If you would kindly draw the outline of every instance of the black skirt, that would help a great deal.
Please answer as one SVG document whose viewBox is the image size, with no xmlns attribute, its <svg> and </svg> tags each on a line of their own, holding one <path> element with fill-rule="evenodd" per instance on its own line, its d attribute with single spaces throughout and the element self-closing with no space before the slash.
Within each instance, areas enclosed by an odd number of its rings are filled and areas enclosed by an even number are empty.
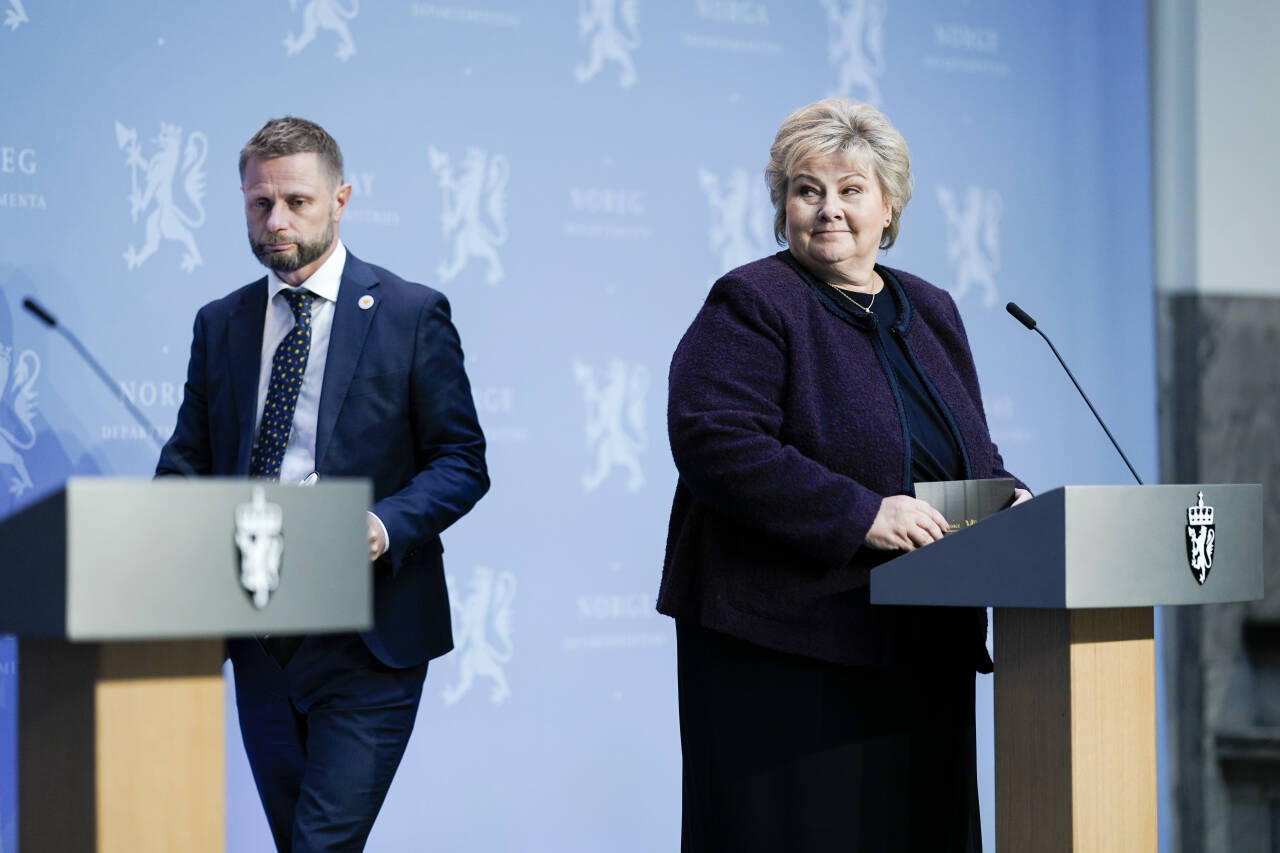
<svg viewBox="0 0 1280 853">
<path fill-rule="evenodd" d="M 977 800 L 973 669 L 953 663 L 892 668 L 846 666 L 771 650 L 678 620 L 678 674 L 683 767 L 682 850 L 686 853 L 720 853 L 726 851 L 783 851 L 799 853 L 826 851 L 912 851 L 981 853 L 981 834 Z"/>
</svg>

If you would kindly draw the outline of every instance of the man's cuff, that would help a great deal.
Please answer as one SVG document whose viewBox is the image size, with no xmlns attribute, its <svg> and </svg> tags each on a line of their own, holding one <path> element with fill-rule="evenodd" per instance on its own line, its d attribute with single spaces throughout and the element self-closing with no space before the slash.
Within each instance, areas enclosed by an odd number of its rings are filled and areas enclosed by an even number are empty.
<svg viewBox="0 0 1280 853">
<path fill-rule="evenodd" d="M 389 551 L 391 545 L 389 535 L 384 524 L 377 515 L 369 510 L 368 515 L 371 520 L 376 523 L 377 527 L 381 530 L 384 543 L 384 549 L 378 556 L 380 557 Z"/>
</svg>

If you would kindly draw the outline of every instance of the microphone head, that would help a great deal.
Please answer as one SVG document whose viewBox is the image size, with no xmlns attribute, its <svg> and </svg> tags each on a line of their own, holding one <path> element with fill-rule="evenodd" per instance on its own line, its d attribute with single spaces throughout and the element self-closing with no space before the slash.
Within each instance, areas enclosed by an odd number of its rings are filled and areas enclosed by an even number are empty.
<svg viewBox="0 0 1280 853">
<path fill-rule="evenodd" d="M 1006 311 L 1030 330 L 1034 330 L 1037 324 L 1035 320 L 1012 301 L 1006 304 Z"/>
<path fill-rule="evenodd" d="M 23 307 L 29 312 L 50 327 L 56 327 L 57 323 L 54 317 L 50 314 L 30 297 L 26 297 L 23 301 Z"/>
</svg>

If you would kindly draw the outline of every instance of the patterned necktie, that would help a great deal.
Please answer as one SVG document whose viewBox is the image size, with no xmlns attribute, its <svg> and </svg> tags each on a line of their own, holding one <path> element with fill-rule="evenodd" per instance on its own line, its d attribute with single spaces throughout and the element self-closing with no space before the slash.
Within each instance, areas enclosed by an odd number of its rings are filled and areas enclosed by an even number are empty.
<svg viewBox="0 0 1280 853">
<path fill-rule="evenodd" d="M 308 290 L 280 290 L 289 304 L 294 316 L 295 324 L 278 346 L 273 357 L 268 389 L 257 441 L 254 447 L 250 465 L 250 477 L 278 480 L 310 349 L 312 295 Z"/>
</svg>

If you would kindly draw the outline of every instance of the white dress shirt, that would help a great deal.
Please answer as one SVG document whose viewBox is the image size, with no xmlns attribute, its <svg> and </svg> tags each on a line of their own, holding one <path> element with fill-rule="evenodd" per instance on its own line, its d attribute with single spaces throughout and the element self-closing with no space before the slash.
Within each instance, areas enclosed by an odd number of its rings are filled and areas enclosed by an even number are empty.
<svg viewBox="0 0 1280 853">
<path fill-rule="evenodd" d="M 289 436 L 280 470 L 280 483 L 299 484 L 316 469 L 315 449 L 319 404 L 336 301 L 347 252 L 340 240 L 331 255 L 298 289 L 312 292 L 310 348 Z M 281 292 L 290 287 L 272 269 L 268 274 L 268 301 L 265 316 L 254 433 L 256 439 L 267 396 L 274 354 L 278 346 L 295 324 L 293 313 Z"/>
<path fill-rule="evenodd" d="M 319 405 L 336 302 L 347 255 L 346 247 L 339 241 L 334 251 L 316 271 L 297 288 L 312 293 L 310 348 L 294 414 L 292 426 L 281 465 L 279 481 L 283 484 L 300 484 L 316 471 L 315 454 Z M 291 288 L 269 269 L 267 309 L 265 313 L 257 403 L 253 434 L 256 440 L 267 397 L 274 354 L 277 348 L 295 324 L 293 312 L 281 291 Z M 370 511 L 369 518 L 378 524 L 389 549 L 389 536 L 381 520 Z"/>
</svg>

